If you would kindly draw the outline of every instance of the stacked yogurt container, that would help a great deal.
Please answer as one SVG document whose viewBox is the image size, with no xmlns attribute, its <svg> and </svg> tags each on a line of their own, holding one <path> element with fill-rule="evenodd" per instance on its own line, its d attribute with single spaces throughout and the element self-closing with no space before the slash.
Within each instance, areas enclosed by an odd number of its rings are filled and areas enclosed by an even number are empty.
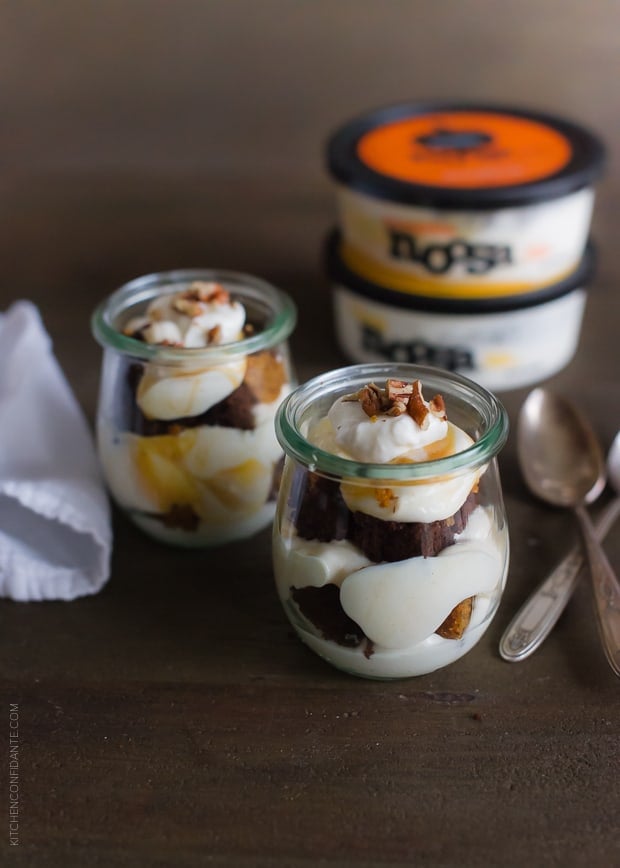
<svg viewBox="0 0 620 868">
<path fill-rule="evenodd" d="M 575 355 L 594 258 L 593 246 L 588 240 L 594 200 L 594 183 L 603 171 L 605 150 L 601 140 L 581 126 L 559 117 L 507 107 L 449 103 L 403 103 L 374 111 L 350 121 L 332 135 L 327 146 L 327 167 L 337 186 L 339 224 L 327 241 L 327 264 L 333 287 L 337 336 L 343 352 L 355 362 L 390 361 L 428 364 L 465 374 L 490 389 L 499 390 L 525 386 L 557 373 Z"/>
</svg>

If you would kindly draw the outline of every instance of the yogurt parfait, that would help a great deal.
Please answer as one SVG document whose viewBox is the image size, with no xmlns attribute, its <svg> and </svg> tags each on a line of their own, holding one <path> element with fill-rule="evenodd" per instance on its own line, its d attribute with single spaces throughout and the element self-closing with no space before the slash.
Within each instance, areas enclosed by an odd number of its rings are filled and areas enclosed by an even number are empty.
<svg viewBox="0 0 620 868">
<path fill-rule="evenodd" d="M 333 665 L 352 674 L 374 678 L 398 678 L 425 674 L 455 661 L 478 643 L 498 607 L 508 568 L 509 540 L 496 458 L 507 437 L 507 415 L 498 401 L 480 386 L 458 375 L 412 365 L 376 365 L 351 366 L 314 379 L 291 394 L 277 411 L 276 430 L 286 458 L 274 530 L 273 556 L 276 586 L 288 618 L 304 643 Z"/>
<path fill-rule="evenodd" d="M 139 527 L 164 542 L 189 546 L 211 546 L 250 536 L 272 523 L 283 458 L 272 425 L 277 407 L 292 388 L 293 376 L 286 342 L 295 325 L 295 307 L 285 294 L 255 277 L 229 272 L 186 270 L 147 275 L 130 282 L 111 295 L 93 314 L 93 332 L 104 350 L 97 424 L 98 447 L 105 476 L 113 497 Z"/>
</svg>

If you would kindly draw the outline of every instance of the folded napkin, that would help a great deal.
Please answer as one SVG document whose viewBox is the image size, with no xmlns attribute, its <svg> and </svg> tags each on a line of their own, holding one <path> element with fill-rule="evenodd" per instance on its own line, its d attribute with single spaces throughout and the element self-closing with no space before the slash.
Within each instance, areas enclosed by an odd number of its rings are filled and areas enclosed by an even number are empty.
<svg viewBox="0 0 620 868">
<path fill-rule="evenodd" d="M 0 345 L 2 352 L 0 371 L 0 595 L 18 601 L 59 599 L 66 600 L 97 592 L 108 578 L 112 537 L 109 506 L 88 425 L 52 351 L 51 342 L 35 306 L 23 300 L 12 305 L 5 314 L 0 314 Z"/>
</svg>

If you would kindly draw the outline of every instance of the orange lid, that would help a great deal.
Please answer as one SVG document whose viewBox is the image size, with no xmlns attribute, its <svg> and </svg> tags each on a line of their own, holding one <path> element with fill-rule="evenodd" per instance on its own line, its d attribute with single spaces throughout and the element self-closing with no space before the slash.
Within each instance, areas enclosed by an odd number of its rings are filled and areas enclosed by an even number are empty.
<svg viewBox="0 0 620 868">
<path fill-rule="evenodd" d="M 537 113 L 505 108 L 432 104 L 404 104 L 381 109 L 355 119 L 336 132 L 329 141 L 327 150 L 329 170 L 336 179 L 348 186 L 376 197 L 403 203 L 473 209 L 525 204 L 565 195 L 590 183 L 602 170 L 604 155 L 603 144 L 587 130 L 568 121 Z"/>
</svg>

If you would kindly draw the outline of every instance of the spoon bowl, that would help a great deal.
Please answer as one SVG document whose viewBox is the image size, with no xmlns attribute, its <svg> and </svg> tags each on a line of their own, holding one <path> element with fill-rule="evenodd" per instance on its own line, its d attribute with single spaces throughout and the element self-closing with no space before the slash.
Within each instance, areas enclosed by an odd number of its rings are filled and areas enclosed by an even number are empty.
<svg viewBox="0 0 620 868">
<path fill-rule="evenodd" d="M 609 450 L 607 462 L 607 471 L 609 480 L 616 493 L 620 495 L 620 431 L 618 431 Z"/>
<path fill-rule="evenodd" d="M 539 388 L 530 393 L 520 412 L 517 431 L 518 456 L 525 480 L 530 490 L 540 498 L 556 506 L 573 507 L 582 503 L 592 503 L 605 488 L 605 463 L 603 453 L 596 437 L 585 417 L 569 402 L 546 390 Z"/>
<path fill-rule="evenodd" d="M 577 544 L 570 551 L 530 595 L 515 615 L 502 635 L 499 645 L 499 651 L 502 658 L 509 662 L 522 662 L 538 649 L 553 629 L 574 591 L 584 564 L 581 547 Z M 601 543 L 620 516 L 620 430 L 610 448 L 607 460 L 607 475 L 616 495 L 599 515 L 595 527 L 597 538 Z"/>
<path fill-rule="evenodd" d="M 615 674 L 620 677 L 620 585 L 603 551 L 585 506 L 599 495 L 605 484 L 605 466 L 602 452 L 596 437 L 587 420 L 570 402 L 543 389 L 535 389 L 528 397 L 521 410 L 517 430 L 517 450 L 525 481 L 532 492 L 540 498 L 556 506 L 573 508 L 580 526 L 591 577 L 599 634 L 608 661 Z M 616 447 L 614 443 L 613 457 L 615 474 Z"/>
</svg>

